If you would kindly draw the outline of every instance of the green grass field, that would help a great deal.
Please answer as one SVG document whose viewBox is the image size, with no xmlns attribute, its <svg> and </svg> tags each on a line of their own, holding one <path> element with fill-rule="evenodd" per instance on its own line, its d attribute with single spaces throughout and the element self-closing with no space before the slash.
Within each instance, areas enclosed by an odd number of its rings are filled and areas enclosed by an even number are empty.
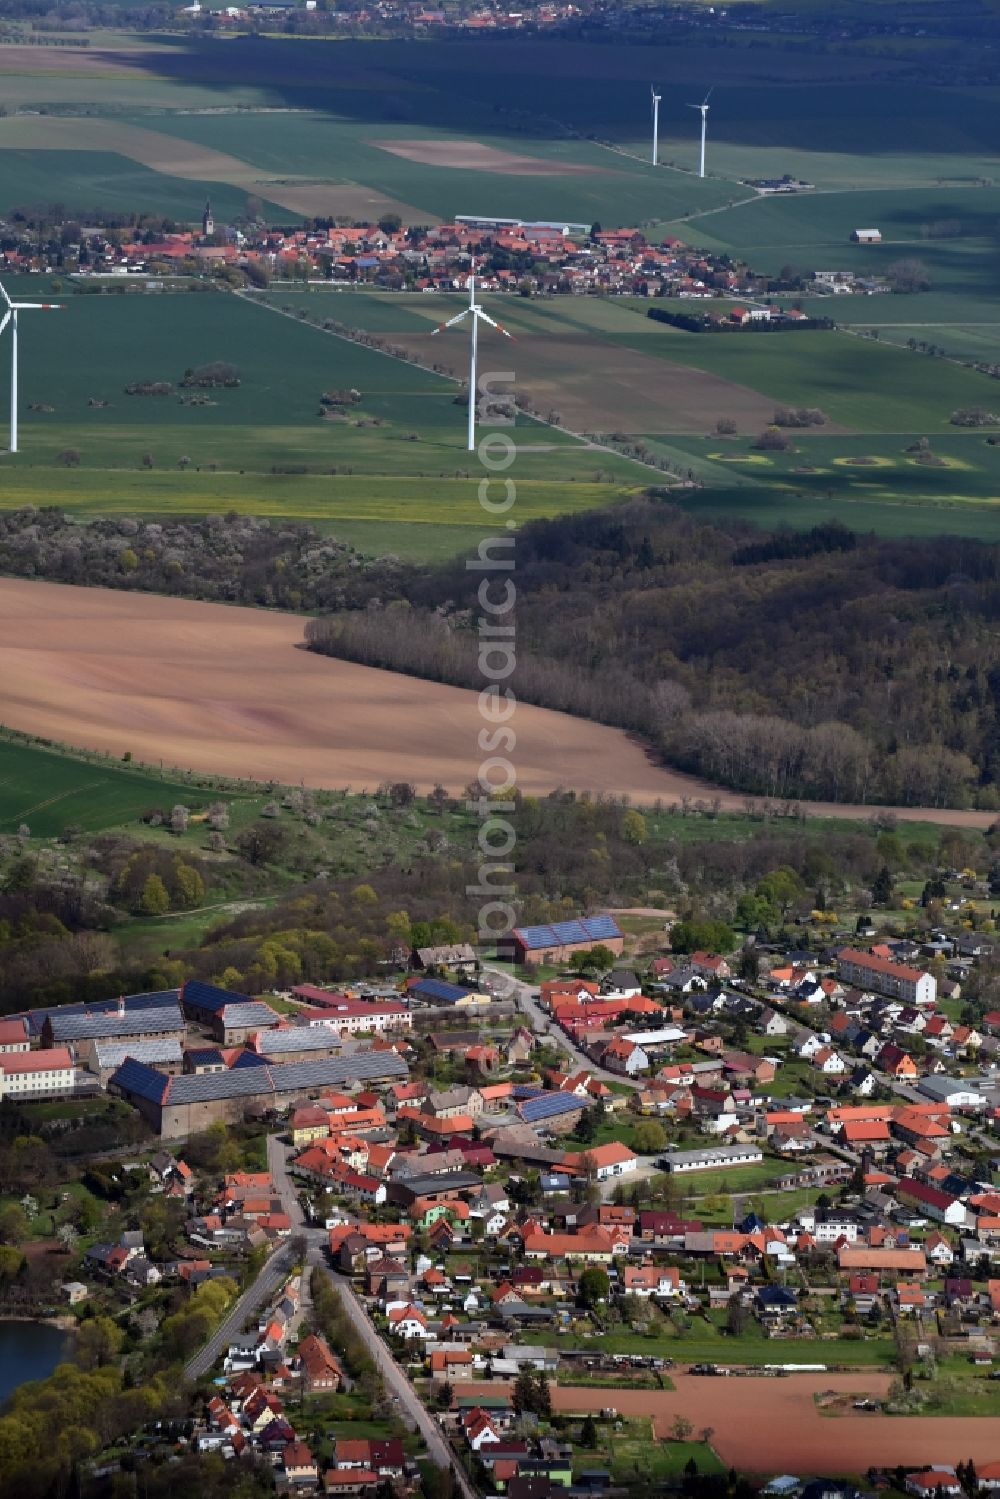
<svg viewBox="0 0 1000 1499">
<path fill-rule="evenodd" d="M 80 514 L 195 515 L 230 510 L 310 523 L 366 550 L 426 558 L 451 555 L 496 528 L 478 502 L 479 467 L 465 451 L 465 423 L 453 382 L 231 295 L 217 293 L 85 297 L 53 291 L 51 278 L 18 278 L 35 296 L 61 294 L 64 311 L 35 319 L 23 337 L 21 450 L 15 459 L 6 456 L 0 507 L 57 504 Z M 612 453 L 592 451 L 562 433 L 527 420 L 518 429 L 516 520 L 523 521 L 611 503 L 648 482 L 651 472 Z M 210 393 L 211 406 L 182 405 L 180 389 L 167 396 L 126 395 L 125 384 L 147 380 L 181 381 L 186 368 L 215 360 L 231 361 L 241 373 L 239 387 Z M 360 390 L 361 400 L 344 422 L 321 417 L 320 393 L 345 386 Z M 0 405 L 6 398 L 6 368 L 0 361 Z M 52 405 L 52 412 L 30 412 L 29 404 Z M 77 466 L 66 466 L 64 454 L 78 455 Z"/>
<path fill-rule="evenodd" d="M 102 212 L 161 214 L 184 221 L 198 218 L 209 193 L 219 219 L 241 215 L 245 210 L 247 191 L 222 183 L 190 180 L 156 172 L 130 159 L 127 155 L 101 151 L 16 150 L 0 150 L 0 212 L 47 203 L 63 203 L 91 221 Z M 268 213 L 279 219 L 284 211 L 271 203 Z"/>
<path fill-rule="evenodd" d="M 150 807 L 168 808 L 179 801 L 190 807 L 216 800 L 231 800 L 231 794 L 213 791 L 196 779 L 171 781 L 148 771 L 91 756 L 85 758 L 0 737 L 0 831 L 10 833 L 25 825 L 35 837 L 51 837 L 73 824 L 91 833 L 133 822 Z"/>
</svg>

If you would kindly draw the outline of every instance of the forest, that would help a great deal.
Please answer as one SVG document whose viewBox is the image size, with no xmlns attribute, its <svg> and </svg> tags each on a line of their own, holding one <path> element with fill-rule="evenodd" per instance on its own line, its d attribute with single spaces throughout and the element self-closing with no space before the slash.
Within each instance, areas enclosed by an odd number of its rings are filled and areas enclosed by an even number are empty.
<svg viewBox="0 0 1000 1499">
<path fill-rule="evenodd" d="M 911 540 L 858 535 L 831 521 L 807 531 L 765 534 L 737 523 L 702 523 L 652 492 L 621 507 L 526 525 L 518 534 L 516 561 L 518 665 L 510 685 L 522 699 L 625 727 L 645 736 L 671 764 L 754 795 L 913 805 L 1000 808 L 1000 739 L 997 726 L 1000 668 L 996 645 L 1000 600 L 1000 547 L 954 538 Z M 408 569 L 394 579 L 400 596 L 392 600 L 376 570 L 365 579 L 374 591 L 363 614 L 348 609 L 307 623 L 307 642 L 317 650 L 460 685 L 479 686 L 476 628 L 479 574 L 460 561 L 434 569 Z"/>
</svg>

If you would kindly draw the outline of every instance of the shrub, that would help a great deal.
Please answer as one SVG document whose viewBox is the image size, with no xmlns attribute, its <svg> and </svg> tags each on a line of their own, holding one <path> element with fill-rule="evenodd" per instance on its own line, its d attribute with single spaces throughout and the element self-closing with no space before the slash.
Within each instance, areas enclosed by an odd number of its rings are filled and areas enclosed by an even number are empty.
<svg viewBox="0 0 1000 1499">
<path fill-rule="evenodd" d="M 763 451 L 788 451 L 792 446 L 791 439 L 774 424 L 765 429 L 759 436 L 754 444 L 755 449 Z"/>
<path fill-rule="evenodd" d="M 952 425 L 969 428 L 975 428 L 996 425 L 1000 424 L 1000 416 L 983 408 L 961 408 L 952 412 L 949 420 Z"/>
</svg>

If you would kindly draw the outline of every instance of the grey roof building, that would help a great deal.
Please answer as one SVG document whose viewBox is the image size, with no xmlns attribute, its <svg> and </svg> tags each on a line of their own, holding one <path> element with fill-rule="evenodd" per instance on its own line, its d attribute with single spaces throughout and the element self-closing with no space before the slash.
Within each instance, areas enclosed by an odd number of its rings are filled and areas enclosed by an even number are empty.
<svg viewBox="0 0 1000 1499">
<path fill-rule="evenodd" d="M 180 1041 L 174 1037 L 163 1037 L 149 1040 L 113 1041 L 99 1040 L 94 1042 L 88 1061 L 89 1069 L 98 1074 L 109 1074 L 119 1067 L 130 1057 L 150 1067 L 171 1068 L 181 1069 L 183 1054 Z"/>
<path fill-rule="evenodd" d="M 219 1119 L 242 1120 L 248 1105 L 258 1103 L 278 1110 L 303 1096 L 316 1096 L 325 1089 L 342 1089 L 355 1084 L 407 1078 L 408 1064 L 392 1050 L 359 1052 L 351 1057 L 236 1067 L 222 1073 L 170 1076 L 129 1058 L 109 1079 L 109 1090 L 129 1100 L 163 1137 L 182 1137 Z"/>
</svg>

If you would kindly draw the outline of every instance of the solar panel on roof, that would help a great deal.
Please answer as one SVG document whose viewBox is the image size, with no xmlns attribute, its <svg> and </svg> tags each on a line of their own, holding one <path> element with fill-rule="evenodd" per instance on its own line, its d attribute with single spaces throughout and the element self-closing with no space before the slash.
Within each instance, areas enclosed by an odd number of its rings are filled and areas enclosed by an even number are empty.
<svg viewBox="0 0 1000 1499">
<path fill-rule="evenodd" d="M 116 1011 L 103 1011 L 96 1015 L 91 1013 L 63 1014 L 56 1012 L 49 1017 L 49 1024 L 54 1041 L 64 1041 L 133 1036 L 139 1037 L 157 1031 L 184 1031 L 184 1022 L 179 1007 L 174 1006 L 144 1009 L 121 1015 Z"/>
<path fill-rule="evenodd" d="M 116 1071 L 110 1081 L 136 1096 L 161 1103 L 170 1080 L 165 1075 L 146 1065 L 129 1057 Z"/>
<path fill-rule="evenodd" d="M 181 992 L 183 1003 L 208 1012 L 215 1013 L 230 1004 L 249 1003 L 253 1002 L 249 996 L 227 990 L 196 980 L 186 980 Z"/>
<path fill-rule="evenodd" d="M 584 923 L 589 935 L 595 937 L 610 937 L 614 938 L 622 936 L 622 932 L 615 919 L 611 915 L 604 914 L 584 919 Z"/>
<path fill-rule="evenodd" d="M 39 1035 L 47 1017 L 54 1016 L 111 1013 L 118 1010 L 120 1001 L 117 997 L 113 999 L 37 1009 L 27 1013 L 29 1029 L 33 1035 Z M 127 1012 L 159 1008 L 178 1003 L 179 989 L 156 991 L 124 997 L 124 1006 Z"/>
<path fill-rule="evenodd" d="M 221 1011 L 225 1026 L 247 1026 L 251 1025 L 268 1026 L 277 1024 L 279 1019 L 276 1013 L 263 1003 L 237 1000 L 237 1002 L 228 1004 Z"/>
<path fill-rule="evenodd" d="M 471 991 L 466 988 L 439 980 L 430 978 L 421 980 L 409 991 L 423 997 L 437 998 L 449 1002 L 463 998 Z"/>
<path fill-rule="evenodd" d="M 159 1038 L 150 1040 L 134 1039 L 126 1041 L 114 1040 L 110 1041 L 98 1040 L 95 1044 L 95 1054 L 100 1068 L 119 1067 L 129 1056 L 145 1064 L 166 1063 L 180 1063 L 182 1056 L 180 1043 L 177 1038 Z"/>
<path fill-rule="evenodd" d="M 227 1098 L 289 1092 L 312 1087 L 336 1086 L 358 1081 L 409 1076 L 406 1061 L 391 1051 L 359 1053 L 352 1057 L 270 1065 L 262 1058 L 258 1064 L 243 1063 L 224 1073 L 178 1076 L 168 1079 L 151 1068 L 129 1059 L 113 1075 L 111 1082 L 136 1096 L 170 1104 L 187 1104 Z M 168 1082 L 169 1094 L 165 1097 Z"/>
<path fill-rule="evenodd" d="M 558 922 L 548 926 L 536 925 L 516 929 L 516 933 L 526 948 L 532 949 L 561 946 L 621 937 L 622 933 L 613 917 L 604 913 L 597 916 Z"/>
<path fill-rule="evenodd" d="M 524 1122 L 535 1122 L 579 1109 L 584 1106 L 584 1101 L 573 1094 L 562 1092 L 549 1092 L 527 1100 L 518 1107 Z"/>
</svg>

